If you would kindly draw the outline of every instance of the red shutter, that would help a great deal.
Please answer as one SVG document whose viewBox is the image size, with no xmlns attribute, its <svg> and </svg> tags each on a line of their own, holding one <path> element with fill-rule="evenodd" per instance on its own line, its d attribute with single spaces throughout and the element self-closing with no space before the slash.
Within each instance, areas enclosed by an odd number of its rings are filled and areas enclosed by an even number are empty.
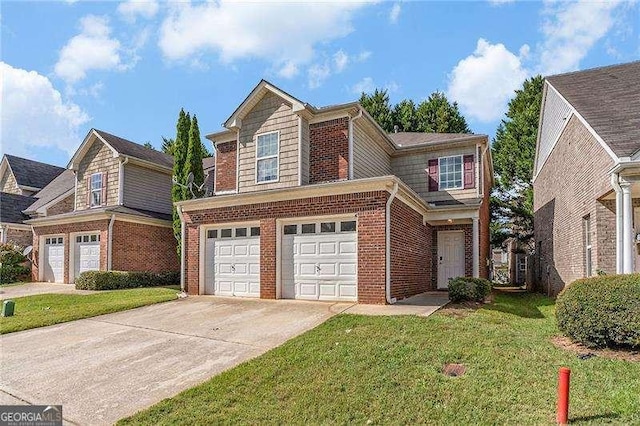
<svg viewBox="0 0 640 426">
<path fill-rule="evenodd" d="M 86 180 L 87 182 L 87 189 L 86 187 L 87 192 L 86 201 L 87 207 L 90 207 L 91 205 L 91 176 L 88 176 Z"/>
<path fill-rule="evenodd" d="M 475 168 L 474 155 L 464 155 L 463 159 L 464 169 L 463 168 L 464 174 L 464 189 L 470 189 L 475 187 Z"/>
<path fill-rule="evenodd" d="M 427 169 L 429 185 L 428 185 L 430 193 L 431 192 L 439 190 L 439 174 L 438 159 L 432 159 L 428 161 L 428 167 Z"/>
<path fill-rule="evenodd" d="M 106 205 L 107 203 L 107 179 L 108 173 L 104 172 L 101 177 L 102 191 L 102 205 Z"/>
</svg>

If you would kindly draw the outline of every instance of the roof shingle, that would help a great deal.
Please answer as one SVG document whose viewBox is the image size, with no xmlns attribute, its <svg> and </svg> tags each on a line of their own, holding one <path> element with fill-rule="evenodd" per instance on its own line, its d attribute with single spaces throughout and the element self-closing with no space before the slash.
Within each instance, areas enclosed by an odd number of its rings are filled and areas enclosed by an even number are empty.
<svg viewBox="0 0 640 426">
<path fill-rule="evenodd" d="M 94 129 L 105 141 L 121 154 L 170 168 L 173 168 L 173 157 L 161 151 L 155 150 L 114 135 L 98 129 Z"/>
<path fill-rule="evenodd" d="M 15 223 L 19 224 L 29 218 L 21 212 L 35 202 L 38 198 L 15 194 L 0 192 L 0 222 L 5 223 Z"/>
<path fill-rule="evenodd" d="M 75 176 L 72 170 L 67 169 L 52 181 L 44 188 L 38 192 L 38 199 L 33 204 L 22 210 L 27 213 L 32 212 L 54 200 L 65 193 L 73 189 L 75 185 Z"/>
<path fill-rule="evenodd" d="M 44 187 L 65 170 L 64 168 L 32 160 L 5 154 L 7 160 L 18 185 L 31 187 L 40 189 Z"/>
</svg>

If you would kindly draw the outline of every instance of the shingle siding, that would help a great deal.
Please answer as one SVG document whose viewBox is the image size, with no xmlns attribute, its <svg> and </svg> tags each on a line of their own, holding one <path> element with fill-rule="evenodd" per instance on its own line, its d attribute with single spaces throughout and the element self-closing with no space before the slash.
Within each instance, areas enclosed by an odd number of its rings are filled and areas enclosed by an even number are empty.
<svg viewBox="0 0 640 426">
<path fill-rule="evenodd" d="M 28 194 L 23 194 L 23 192 L 18 186 L 15 178 L 7 167 L 5 174 L 0 182 L 0 192 L 10 193 L 20 195 L 30 195 Z"/>
<path fill-rule="evenodd" d="M 87 190 L 88 192 L 87 180 L 93 173 L 108 172 L 106 205 L 118 205 L 119 177 L 119 160 L 113 157 L 113 152 L 102 142 L 95 140 L 79 163 L 77 174 L 76 203 L 76 210 L 84 210 L 90 208 L 87 202 Z"/>
</svg>

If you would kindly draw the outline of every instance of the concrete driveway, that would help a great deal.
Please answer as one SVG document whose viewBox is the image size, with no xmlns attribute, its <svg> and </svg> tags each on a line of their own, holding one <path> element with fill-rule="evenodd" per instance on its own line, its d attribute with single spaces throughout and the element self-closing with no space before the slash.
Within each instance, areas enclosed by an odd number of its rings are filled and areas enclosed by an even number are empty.
<svg viewBox="0 0 640 426">
<path fill-rule="evenodd" d="M 45 283 L 40 282 L 31 282 L 33 283 L 16 284 L 0 286 L 0 299 L 8 299 L 32 295 L 53 293 L 62 294 L 87 294 L 96 293 L 96 291 L 82 290 L 76 290 L 74 284 Z"/>
<path fill-rule="evenodd" d="M 0 336 L 0 404 L 63 404 L 63 418 L 69 422 L 85 425 L 109 424 L 201 382 L 248 359 L 252 358 L 321 323 L 332 316 L 348 308 L 351 304 L 291 301 L 251 300 L 202 296 L 190 298 L 62 324 Z"/>
</svg>

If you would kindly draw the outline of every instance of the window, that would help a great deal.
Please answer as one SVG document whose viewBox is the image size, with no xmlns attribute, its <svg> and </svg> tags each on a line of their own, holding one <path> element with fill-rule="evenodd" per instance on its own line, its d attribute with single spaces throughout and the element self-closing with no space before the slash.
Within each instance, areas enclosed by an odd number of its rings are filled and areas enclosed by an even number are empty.
<svg viewBox="0 0 640 426">
<path fill-rule="evenodd" d="M 341 222 L 340 228 L 341 232 L 352 232 L 356 231 L 356 221 L 343 221 L 345 222 Z"/>
<path fill-rule="evenodd" d="M 279 135 L 278 131 L 266 134 L 258 135 L 256 146 L 256 183 L 262 183 L 277 181 L 278 179 L 278 167 Z"/>
<path fill-rule="evenodd" d="M 302 227 L 302 233 L 304 234 L 315 233 L 316 231 L 316 224 L 314 223 L 310 224 L 303 224 Z"/>
<path fill-rule="evenodd" d="M 90 198 L 90 207 L 102 205 L 103 200 L 102 199 L 102 173 L 96 173 L 91 175 L 90 182 L 90 189 L 91 193 Z"/>
<path fill-rule="evenodd" d="M 83 242 L 82 241 L 82 237 L 81 236 L 77 236 L 76 238 L 76 242 L 79 243 Z"/>
<path fill-rule="evenodd" d="M 330 222 L 326 223 L 321 223 L 321 232 L 324 233 L 331 233 L 335 232 L 336 229 L 335 222 Z"/>
<path fill-rule="evenodd" d="M 260 227 L 251 227 L 250 235 L 253 236 L 260 236 Z"/>
<path fill-rule="evenodd" d="M 247 228 L 236 228 L 235 231 L 235 236 L 238 237 L 246 237 L 247 235 Z"/>
<path fill-rule="evenodd" d="M 287 235 L 296 234 L 297 232 L 297 225 L 285 225 L 284 228 L 284 234 Z"/>
<path fill-rule="evenodd" d="M 450 157 L 443 157 L 439 158 L 439 190 L 458 189 L 463 189 L 462 156 L 452 156 Z"/>
<path fill-rule="evenodd" d="M 232 229 L 222 229 L 221 232 L 221 238 L 228 238 L 232 237 Z"/>
<path fill-rule="evenodd" d="M 212 239 L 218 238 L 217 237 L 218 231 L 216 230 L 208 230 L 207 233 L 207 238 Z"/>
<path fill-rule="evenodd" d="M 584 245 L 585 267 L 585 278 L 593 275 L 592 267 L 592 253 L 591 236 L 590 215 L 588 215 L 583 218 L 583 229 L 584 237 L 583 235 Z"/>
</svg>

